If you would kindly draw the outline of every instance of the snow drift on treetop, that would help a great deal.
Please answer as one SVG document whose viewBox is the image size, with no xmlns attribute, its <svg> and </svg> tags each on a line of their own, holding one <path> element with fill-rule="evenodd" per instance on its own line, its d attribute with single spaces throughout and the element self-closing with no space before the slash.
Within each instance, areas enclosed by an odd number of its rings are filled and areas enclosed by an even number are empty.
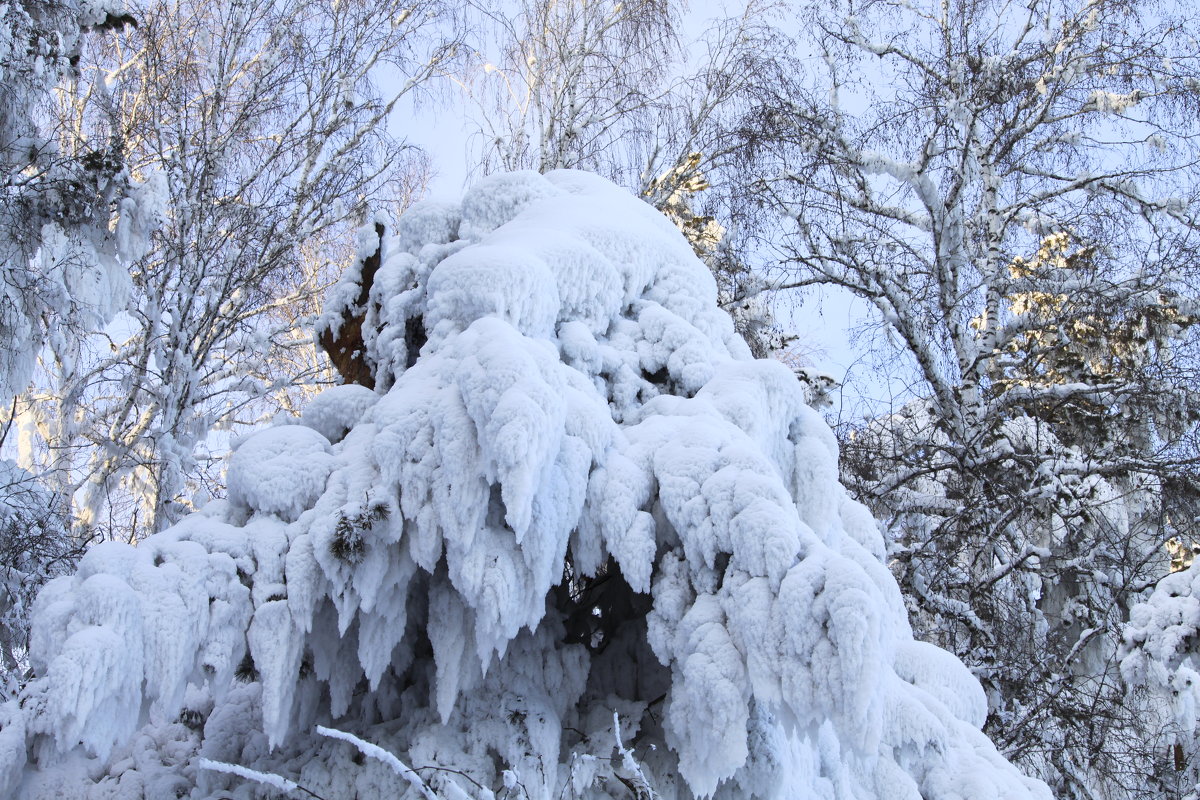
<svg viewBox="0 0 1200 800">
<path fill-rule="evenodd" d="M 375 390 L 346 385 L 329 390 L 294 424 L 283 424 L 247 437 L 229 461 L 229 496 L 134 548 L 106 543 L 85 556 L 77 575 L 51 583 L 36 602 L 32 659 L 37 677 L 0 714 L 0 775 L 22 798 L 249 797 L 298 785 L 323 797 L 693 797 L 1048 798 L 1045 787 L 1018 774 L 979 731 L 987 706 L 978 684 L 951 655 L 913 640 L 875 523 L 837 484 L 835 439 L 782 363 L 753 360 L 716 303 L 715 282 L 668 220 L 615 186 L 588 174 L 503 174 L 481 181 L 459 205 L 419 204 L 387 236 L 365 307 L 358 308 L 360 271 L 352 271 L 332 293 L 327 326 L 358 313 Z M 349 738 L 319 724 L 377 743 L 398 759 L 364 758 Z M 376 249 L 368 234 L 362 260 Z"/>
</svg>

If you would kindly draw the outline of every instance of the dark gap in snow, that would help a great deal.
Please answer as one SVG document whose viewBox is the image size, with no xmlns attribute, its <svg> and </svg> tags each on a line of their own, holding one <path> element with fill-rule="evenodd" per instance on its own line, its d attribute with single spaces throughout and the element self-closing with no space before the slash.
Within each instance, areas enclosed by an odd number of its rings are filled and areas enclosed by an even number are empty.
<svg viewBox="0 0 1200 800">
<path fill-rule="evenodd" d="M 653 372 L 649 372 L 644 369 L 642 371 L 642 376 L 644 380 L 661 388 L 666 388 L 670 378 L 669 373 L 665 365 Z"/>
<path fill-rule="evenodd" d="M 616 561 L 611 556 L 594 577 L 574 575 L 564 576 L 564 581 L 553 590 L 553 601 L 563 615 L 564 642 L 584 644 L 592 653 L 602 653 L 620 629 L 644 618 L 652 606 L 652 598 L 648 595 L 635 592 L 624 578 Z"/>
<path fill-rule="evenodd" d="M 731 558 L 731 554 L 724 552 L 719 552 L 715 555 L 714 562 L 714 570 L 717 576 L 718 586 L 718 590 L 724 586 Z"/>
<path fill-rule="evenodd" d="M 506 508 L 502 498 L 502 488 L 499 483 L 490 485 L 488 505 L 484 523 L 490 528 L 507 529 L 506 516 Z"/>
<path fill-rule="evenodd" d="M 424 318 L 421 314 L 407 319 L 405 323 L 406 358 L 406 369 L 412 367 L 416 363 L 422 348 L 429 339 L 424 324 Z"/>
</svg>

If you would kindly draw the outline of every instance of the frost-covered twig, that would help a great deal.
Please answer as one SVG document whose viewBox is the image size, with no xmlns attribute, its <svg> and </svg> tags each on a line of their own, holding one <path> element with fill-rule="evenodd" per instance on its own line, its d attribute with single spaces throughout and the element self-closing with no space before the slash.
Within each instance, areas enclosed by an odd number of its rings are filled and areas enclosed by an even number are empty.
<svg viewBox="0 0 1200 800">
<path fill-rule="evenodd" d="M 620 724 L 618 712 L 613 712 L 615 742 L 617 750 L 621 757 L 621 767 L 627 772 L 626 776 L 617 775 L 618 779 L 622 781 L 633 793 L 637 800 L 657 800 L 658 796 L 651 786 L 642 769 L 632 752 L 623 745 L 620 732 Z"/>
<path fill-rule="evenodd" d="M 198 762 L 198 766 L 203 769 L 234 775 L 245 779 L 271 786 L 281 791 L 288 793 L 299 791 L 319 800 L 325 800 L 321 796 L 299 784 L 276 774 L 261 772 L 238 765 L 201 758 Z"/>
<path fill-rule="evenodd" d="M 472 784 L 478 789 L 485 793 L 489 791 L 485 786 L 465 772 L 461 770 L 448 767 L 431 765 L 424 765 L 412 768 L 414 772 L 418 773 L 422 770 L 428 770 L 456 775 L 464 779 Z M 528 792 L 522 784 L 522 789 L 526 796 L 528 796 Z"/>
<path fill-rule="evenodd" d="M 320 735 L 345 741 L 351 744 L 366 756 L 373 758 L 386 764 L 394 773 L 403 778 L 426 800 L 438 800 L 434 793 L 417 773 L 402 762 L 398 757 L 377 745 L 367 742 L 352 734 L 342 731 L 321 726 L 316 726 L 316 732 Z"/>
</svg>

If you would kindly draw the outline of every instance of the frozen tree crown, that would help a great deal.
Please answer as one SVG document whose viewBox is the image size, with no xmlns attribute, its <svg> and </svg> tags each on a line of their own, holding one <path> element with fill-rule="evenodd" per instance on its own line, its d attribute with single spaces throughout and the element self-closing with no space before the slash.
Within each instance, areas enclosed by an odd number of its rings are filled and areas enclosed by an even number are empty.
<svg viewBox="0 0 1200 800">
<path fill-rule="evenodd" d="M 952 655 L 913 640 L 875 521 L 838 484 L 835 439 L 783 363 L 752 359 L 717 302 L 714 280 L 670 221 L 599 177 L 564 171 L 497 175 L 480 182 L 459 205 L 420 204 L 383 235 L 366 228 L 361 264 L 332 293 L 323 327 L 335 339 L 354 325 L 369 385 L 329 389 L 293 424 L 278 425 L 245 438 L 229 461 L 227 497 L 134 548 L 113 542 L 89 551 L 75 576 L 53 580 L 36 602 L 32 658 L 37 678 L 0 713 L 0 777 L 25 798 L 78 797 L 218 796 L 251 791 L 237 776 L 205 768 L 215 760 L 279 774 L 327 798 L 416 795 L 489 798 L 519 786 L 531 798 L 647 796 L 969 798 L 1049 798 L 1045 786 L 1020 775 L 979 731 L 987 708 L 979 684 Z M 406 761 L 422 779 L 405 781 L 371 761 L 360 765 L 345 742 L 313 735 L 316 725 L 330 725 L 377 743 Z"/>
</svg>

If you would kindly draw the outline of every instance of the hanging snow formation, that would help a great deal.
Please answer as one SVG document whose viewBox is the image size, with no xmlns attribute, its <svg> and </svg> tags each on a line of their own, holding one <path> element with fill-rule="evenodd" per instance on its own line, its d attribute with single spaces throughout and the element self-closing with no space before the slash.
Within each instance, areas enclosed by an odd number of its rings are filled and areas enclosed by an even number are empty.
<svg viewBox="0 0 1200 800">
<path fill-rule="evenodd" d="M 1046 787 L 1018 774 L 979 731 L 987 705 L 978 684 L 951 655 L 913 640 L 875 523 L 837 484 L 835 440 L 786 366 L 751 359 L 716 300 L 714 281 L 669 220 L 593 175 L 565 172 L 504 174 L 483 181 L 458 205 L 424 204 L 409 211 L 385 245 L 362 317 L 362 338 L 376 389 L 342 385 L 319 397 L 296 424 L 276 426 L 244 440 L 229 463 L 229 496 L 137 547 L 108 543 L 89 552 L 76 575 L 51 583 L 36 602 L 32 657 L 37 676 L 19 700 L 0 709 L 0 777 L 23 798 L 250 797 L 296 783 L 326 798 L 402 796 L 559 798 L 694 797 L 1049 798 Z M 343 741 L 314 733 L 318 724 L 353 733 L 400 757 L 391 768 Z M 360 293 L 353 273 L 332 293 L 331 324 Z M 247 769 L 283 776 L 260 785 Z M 244 766 L 239 777 L 211 762 Z"/>
</svg>

